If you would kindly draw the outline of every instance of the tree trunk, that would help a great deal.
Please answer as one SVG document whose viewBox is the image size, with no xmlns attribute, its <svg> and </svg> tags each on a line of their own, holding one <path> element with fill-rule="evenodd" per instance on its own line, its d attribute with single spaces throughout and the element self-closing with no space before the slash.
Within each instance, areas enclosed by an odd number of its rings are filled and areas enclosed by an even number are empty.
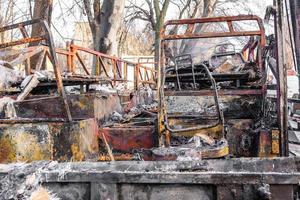
<svg viewBox="0 0 300 200">
<path fill-rule="evenodd" d="M 34 6 L 33 20 L 34 19 L 38 19 L 38 18 L 46 20 L 50 27 L 51 23 L 51 18 L 53 5 L 53 1 L 51 0 L 36 0 Z M 40 36 L 42 33 L 42 26 L 39 24 L 34 24 L 32 27 L 31 37 L 33 37 Z M 37 55 L 35 56 L 33 56 L 30 60 L 30 64 L 32 69 L 35 69 L 36 65 L 38 61 L 39 56 Z M 28 46 L 35 46 L 39 44 L 40 43 L 32 43 Z"/>
<path fill-rule="evenodd" d="M 53 5 L 53 1 L 51 0 L 36 0 L 34 6 L 33 20 L 38 18 L 46 20 L 50 27 L 51 22 L 51 18 Z M 42 29 L 42 28 L 39 24 L 35 24 L 34 26 L 33 24 L 32 30 L 31 37 L 33 37 L 41 35 Z"/>
<path fill-rule="evenodd" d="M 95 18 L 92 23 L 90 23 L 93 39 L 94 49 L 103 53 L 114 55 L 118 55 L 118 46 L 119 32 L 121 25 L 122 18 L 125 6 L 125 0 L 106 0 L 102 3 L 101 10 L 102 11 L 98 10 L 99 5 L 99 0 L 95 0 L 94 7 L 94 12 Z M 95 4 L 98 4 L 96 7 Z"/>
<path fill-rule="evenodd" d="M 160 1 L 158 0 L 153 0 L 153 5 L 155 12 L 156 18 L 155 31 L 155 45 L 154 43 L 155 49 L 155 56 L 154 54 L 155 62 L 157 63 L 159 62 L 159 58 L 160 48 L 164 48 L 165 47 L 160 47 L 160 40 L 161 42 L 160 33 L 161 29 L 163 26 L 165 19 L 167 10 L 169 6 L 170 2 L 170 0 L 164 0 L 164 2 L 162 4 L 162 8 L 160 8 Z M 158 65 L 155 65 L 157 70 Z"/>
<path fill-rule="evenodd" d="M 102 5 L 100 10 L 100 0 L 94 0 L 94 17 L 92 20 L 90 16 L 89 21 L 93 39 L 93 45 L 95 50 L 106 54 L 118 56 L 118 47 L 120 36 L 120 31 L 122 19 L 123 14 L 125 6 L 125 0 L 107 0 L 103 1 Z M 93 74 L 97 74 L 96 69 L 96 61 L 94 58 L 93 70 L 92 68 Z M 88 9 L 87 5 L 85 9 Z M 84 3 L 87 4 L 89 3 Z"/>
<path fill-rule="evenodd" d="M 154 55 L 155 62 L 157 63 L 159 62 L 160 52 L 160 47 L 161 49 L 160 44 L 160 32 L 159 30 L 155 30 L 155 39 L 154 46 L 155 50 Z M 157 66 L 156 64 L 155 66 Z"/>
</svg>

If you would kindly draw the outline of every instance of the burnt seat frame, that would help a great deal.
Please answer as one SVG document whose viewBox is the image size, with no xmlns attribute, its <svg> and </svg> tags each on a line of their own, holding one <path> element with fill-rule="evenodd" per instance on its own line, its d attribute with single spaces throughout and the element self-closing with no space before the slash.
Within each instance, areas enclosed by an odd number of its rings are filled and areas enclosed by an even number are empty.
<svg viewBox="0 0 300 200">
<path fill-rule="evenodd" d="M 166 61 L 165 50 L 164 48 L 167 41 L 174 40 L 180 40 L 195 39 L 208 38 L 229 37 L 252 36 L 259 36 L 260 39 L 257 45 L 257 65 L 260 71 L 264 74 L 265 70 L 263 55 L 263 50 L 266 44 L 265 31 L 262 20 L 258 16 L 252 15 L 242 15 L 238 16 L 232 16 L 208 18 L 192 19 L 171 20 L 166 22 L 163 27 L 160 34 L 161 41 L 160 44 L 160 54 L 158 74 L 158 96 L 159 100 L 158 111 L 158 133 L 162 136 L 164 135 L 168 137 L 168 132 L 174 132 L 187 131 L 185 130 L 173 130 L 170 128 L 167 111 L 165 104 L 165 96 L 214 96 L 218 108 L 218 95 L 222 96 L 225 95 L 241 95 L 239 96 L 247 95 L 264 96 L 266 93 L 266 88 L 264 83 L 260 89 L 221 89 L 217 91 L 213 88 L 213 90 L 194 90 L 186 91 L 182 90 L 178 91 L 165 91 L 164 87 L 166 75 Z M 220 23 L 224 21 L 227 25 L 229 31 L 220 32 L 216 32 L 194 33 L 195 26 L 196 24 L 215 23 Z M 256 22 L 258 26 L 258 30 L 252 31 L 238 31 L 234 29 L 233 22 L 238 22 L 240 21 L 252 21 Z M 168 34 L 166 30 L 168 27 L 175 26 L 181 26 L 186 24 L 188 27 L 185 33 L 181 34 Z M 199 127 L 189 128 L 192 129 L 202 129 Z M 218 121 L 224 124 L 224 119 Z M 168 141 L 168 138 L 164 140 Z"/>
</svg>

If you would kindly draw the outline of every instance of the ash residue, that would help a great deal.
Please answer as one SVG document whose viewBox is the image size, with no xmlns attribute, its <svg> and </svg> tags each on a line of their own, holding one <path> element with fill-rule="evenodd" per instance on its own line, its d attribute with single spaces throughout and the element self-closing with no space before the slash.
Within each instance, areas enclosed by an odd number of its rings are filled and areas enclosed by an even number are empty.
<svg viewBox="0 0 300 200">
<path fill-rule="evenodd" d="M 41 186 L 39 181 L 40 175 L 39 175 L 41 171 L 52 166 L 53 167 L 58 163 L 53 161 L 47 162 L 43 161 L 41 162 L 33 162 L 29 164 L 21 163 L 14 164 L 0 165 L 0 175 L 1 179 L 0 186 L 0 194 L 1 200 L 25 200 L 30 199 L 35 200 L 39 199 L 52 200 L 59 200 L 56 196 L 46 189 Z"/>
<path fill-rule="evenodd" d="M 152 117 L 156 115 L 153 111 L 157 110 L 157 104 L 155 101 L 154 103 L 146 105 L 139 105 L 135 107 L 133 107 L 127 112 L 122 113 L 115 111 L 112 113 L 107 121 L 103 126 L 111 126 L 115 124 L 122 123 L 126 123 L 130 122 L 133 118 L 138 117 L 143 115 L 147 117 Z"/>
</svg>

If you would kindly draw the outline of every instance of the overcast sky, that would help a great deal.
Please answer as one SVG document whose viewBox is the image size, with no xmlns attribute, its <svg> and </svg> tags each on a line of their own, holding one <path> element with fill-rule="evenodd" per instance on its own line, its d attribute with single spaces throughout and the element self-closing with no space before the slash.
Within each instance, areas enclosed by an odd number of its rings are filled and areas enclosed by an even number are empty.
<svg viewBox="0 0 300 200">
<path fill-rule="evenodd" d="M 74 23 L 80 21 L 87 21 L 86 16 L 83 15 L 78 5 L 74 0 L 54 0 L 54 5 L 52 23 L 52 31 L 54 36 L 57 43 L 63 43 L 73 37 L 74 33 Z M 231 15 L 236 15 L 253 13 L 263 18 L 266 7 L 267 6 L 272 4 L 272 0 L 241 0 L 236 4 L 222 4 L 222 9 L 226 10 L 226 13 L 231 13 Z M 29 17 L 29 11 L 28 0 L 13 0 L 14 10 L 17 14 L 15 21 L 21 21 Z M 167 19 L 176 18 L 176 8 L 171 5 L 167 13 Z M 1 12 L 4 16 L 7 9 L 7 5 L 10 0 L 0 0 Z M 76 0 L 81 7 L 81 0 Z M 140 0 L 136 2 L 143 2 Z M 248 5 L 245 7 L 244 5 Z"/>
</svg>

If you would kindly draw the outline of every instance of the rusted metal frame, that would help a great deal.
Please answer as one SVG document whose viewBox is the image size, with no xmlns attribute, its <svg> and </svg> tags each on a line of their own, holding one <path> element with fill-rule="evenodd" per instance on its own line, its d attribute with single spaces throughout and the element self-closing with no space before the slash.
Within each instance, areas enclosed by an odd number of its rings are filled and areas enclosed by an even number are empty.
<svg viewBox="0 0 300 200">
<path fill-rule="evenodd" d="M 154 57 L 146 57 L 148 56 L 144 57 L 146 56 L 143 56 L 139 57 L 137 62 L 143 64 L 141 63 L 149 64 L 153 63 Z M 142 62 L 143 59 L 147 60 Z M 151 62 L 148 60 L 153 60 Z"/>
<path fill-rule="evenodd" d="M 68 56 L 68 55 L 73 54 L 67 50 L 59 48 L 56 48 L 55 50 L 57 54 Z"/>
<path fill-rule="evenodd" d="M 33 19 L 35 20 L 30 20 L 28 21 L 15 24 L 3 27 L 0 28 L 0 32 L 1 32 L 17 28 L 21 28 L 19 27 L 24 26 L 35 24 L 37 23 L 41 24 L 41 25 L 45 32 L 45 35 L 39 36 L 41 37 L 25 38 L 20 40 L 14 41 L 8 43 L 0 44 L 0 48 L 2 48 L 10 46 L 14 46 L 27 43 L 43 41 L 46 40 L 49 46 L 49 49 L 51 56 L 50 60 L 52 61 L 57 83 L 58 92 L 62 98 L 67 115 L 68 120 L 72 121 L 72 119 L 66 95 L 63 86 L 60 67 L 58 65 L 53 39 L 50 29 L 46 21 L 38 19 Z"/>
<path fill-rule="evenodd" d="M 15 46 L 19 45 L 24 44 L 35 42 L 37 42 L 44 41 L 47 37 L 48 36 L 44 35 L 43 36 L 31 38 L 27 38 L 14 41 L 6 43 L 4 43 L 0 44 L 0 49 L 3 48 L 12 47 L 10 46 Z"/>
<path fill-rule="evenodd" d="M 75 68 L 74 61 L 75 57 L 77 58 L 80 64 L 87 75 L 91 75 L 91 74 L 86 67 L 77 50 L 78 49 L 71 47 L 68 43 L 67 46 L 67 50 L 63 49 L 56 49 L 56 53 L 66 56 L 67 62 L 67 70 L 73 74 L 75 73 Z"/>
<path fill-rule="evenodd" d="M 230 32 L 234 32 L 234 28 L 233 27 L 232 21 L 227 21 L 227 24 Z"/>
<path fill-rule="evenodd" d="M 99 61 L 102 66 L 105 73 L 108 78 L 110 78 L 106 70 L 105 65 L 102 58 L 105 58 L 110 60 L 113 62 L 117 63 L 119 62 L 126 63 L 127 68 L 129 63 L 130 64 L 136 66 L 138 65 L 136 63 L 127 61 L 113 56 L 110 56 L 106 54 L 89 49 L 85 48 L 72 44 L 69 46 L 79 51 L 81 51 L 95 55 L 99 57 Z M 118 80 L 116 77 L 116 75 L 117 71 L 121 79 L 122 77 L 122 75 L 119 68 L 116 66 L 119 64 L 115 64 L 117 65 L 114 65 L 114 76 L 113 81 L 124 81 L 122 80 Z M 133 81 L 135 82 L 135 86 L 136 90 L 138 88 L 139 80 L 138 76 L 135 76 L 136 79 L 138 78 L 138 80 Z M 139 67 L 156 72 L 155 70 L 145 66 L 139 65 Z M 141 72 L 137 72 L 136 75 L 139 75 L 140 73 Z M 136 69 L 135 71 L 137 71 Z"/>
<path fill-rule="evenodd" d="M 134 87 L 136 91 L 139 89 L 139 84 L 140 80 L 139 76 L 140 78 L 139 73 L 139 69 L 140 65 L 141 64 L 137 63 L 134 68 Z"/>
<path fill-rule="evenodd" d="M 66 45 L 68 53 L 66 56 L 67 56 L 67 71 L 70 73 L 72 73 L 72 64 L 73 60 L 72 56 L 73 52 L 73 49 L 71 49 L 70 44 L 70 42 L 67 42 Z"/>
<path fill-rule="evenodd" d="M 155 77 L 154 73 L 157 73 L 157 69 L 156 71 L 155 68 L 156 70 L 155 65 L 157 65 L 157 62 L 151 61 L 149 61 L 149 59 L 153 60 L 155 58 L 146 58 L 147 59 L 146 62 L 141 62 L 141 59 L 145 59 L 142 57 L 141 56 L 138 60 L 138 62 L 141 66 L 141 67 L 151 71 L 152 78 L 154 81 Z M 144 65 L 148 65 L 149 64 L 153 65 L 153 68 L 146 66 Z"/>
<path fill-rule="evenodd" d="M 30 20 L 22 22 L 9 25 L 2 27 L 0 27 L 0 32 L 2 32 L 13 29 L 19 28 L 21 26 L 26 26 L 38 23 L 42 22 L 41 21 L 41 19 L 32 19 L 34 20 Z"/>
<path fill-rule="evenodd" d="M 219 121 L 215 123 L 206 125 L 204 125 L 193 127 L 178 129 L 174 129 L 169 126 L 168 118 L 168 114 L 166 112 L 164 115 L 164 124 L 166 127 L 166 129 L 173 133 L 183 132 L 186 131 L 190 131 L 201 130 L 214 127 L 221 124 L 223 127 L 224 125 L 224 118 L 222 110 L 220 109 L 220 105 L 216 83 L 209 70 L 204 64 L 202 64 L 207 74 L 210 79 L 213 89 L 213 94 L 217 111 Z M 165 81 L 165 74 L 163 74 L 163 84 Z M 223 132 L 224 135 L 224 129 L 222 132 Z"/>
<path fill-rule="evenodd" d="M 280 134 L 279 140 L 280 146 L 280 156 L 288 156 L 289 152 L 288 143 L 288 128 L 287 105 L 287 90 L 286 79 L 287 75 L 286 68 L 284 61 L 284 34 L 283 25 L 284 21 L 283 6 L 283 0 L 274 0 L 274 5 L 277 9 L 275 20 L 275 27 L 277 50 L 277 70 L 278 74 L 277 85 L 277 116 Z"/>
<path fill-rule="evenodd" d="M 124 60 L 117 57 L 108 55 L 97 51 L 85 48 L 72 44 L 71 43 L 71 47 L 75 48 L 77 50 L 81 51 L 95 55 L 100 56 L 107 59 L 114 60 L 114 59 L 119 61 L 121 62 L 125 62 L 135 65 L 133 64 L 137 64 L 136 63 Z"/>
<path fill-rule="evenodd" d="M 102 68 L 104 72 L 108 79 L 109 78 L 110 78 L 107 72 L 105 64 L 101 56 L 98 56 L 98 59 L 99 61 L 102 66 Z"/>
<path fill-rule="evenodd" d="M 103 132 L 101 130 L 101 136 L 104 142 L 108 153 L 110 157 L 111 161 L 115 161 L 115 159 L 113 155 L 113 153 L 109 145 Z"/>
<path fill-rule="evenodd" d="M 62 74 L 60 66 L 58 64 L 57 57 L 54 45 L 52 34 L 48 25 L 45 21 L 42 21 L 42 25 L 44 29 L 47 34 L 47 39 L 49 47 L 49 52 L 51 56 L 50 60 L 51 60 L 54 70 L 57 86 L 58 92 L 59 94 L 62 98 L 66 114 L 69 121 L 72 121 L 72 118 L 70 108 L 68 103 L 67 96 L 64 89 L 63 84 L 62 78 L 61 74 Z"/>
<path fill-rule="evenodd" d="M 26 38 L 30 37 L 29 36 L 24 26 L 22 25 L 20 25 L 19 28 L 23 37 Z"/>
<path fill-rule="evenodd" d="M 42 20 L 38 19 L 33 19 L 35 20 L 31 20 L 23 22 L 10 25 L 2 27 L 0 27 L 0 32 L 4 32 L 8 30 L 16 29 L 20 29 L 23 39 L 18 40 L 0 44 L 0 48 L 4 48 L 8 47 L 13 46 L 35 42 L 43 41 L 43 40 L 47 39 L 47 35 L 41 35 L 43 36 L 29 38 L 28 34 L 25 28 L 25 26 L 31 25 L 42 22 Z"/>
<path fill-rule="evenodd" d="M 66 56 L 67 66 L 67 72 L 73 74 L 75 72 L 74 65 L 74 53 L 75 55 L 74 49 L 71 50 L 69 45 L 67 42 L 67 50 L 58 48 L 56 48 L 56 53 L 62 55 Z"/>
<path fill-rule="evenodd" d="M 44 47 L 40 46 L 38 47 L 32 47 L 26 48 L 26 52 L 22 55 L 18 57 L 9 63 L 13 66 L 15 66 L 24 62 L 25 60 L 25 71 L 26 75 L 30 75 L 31 73 L 30 59 L 31 57 L 40 53 L 43 51 L 44 51 Z"/>
<path fill-rule="evenodd" d="M 114 76 L 112 80 L 112 86 L 113 88 L 118 80 L 116 76 L 117 70 L 121 79 L 122 77 L 121 73 L 119 69 L 117 69 L 117 63 L 118 61 L 122 62 L 126 62 L 129 63 L 127 61 L 119 59 L 119 58 L 107 55 L 100 52 L 95 51 L 90 49 L 85 48 L 71 44 L 70 47 L 71 48 L 75 49 L 77 51 L 82 51 L 94 55 L 99 58 L 98 59 L 106 76 L 109 78 L 111 78 L 108 74 L 106 69 L 106 65 L 104 63 L 103 58 L 105 58 L 111 60 L 112 63 L 113 61 L 112 67 L 113 65 L 113 76 Z"/>
<path fill-rule="evenodd" d="M 86 67 L 78 52 L 75 53 L 75 54 L 78 60 L 82 66 L 84 70 L 87 75 L 90 75 L 90 73 Z"/>
<path fill-rule="evenodd" d="M 45 52 L 45 59 L 47 59 L 48 58 L 51 62 L 51 55 L 49 51 L 49 50 L 48 48 Z"/>
<path fill-rule="evenodd" d="M 20 119 L 0 119 L 0 124 L 23 124 L 34 123 L 51 122 L 66 122 L 66 120 L 62 118 L 22 118 Z"/>
<path fill-rule="evenodd" d="M 186 29 L 186 34 L 190 34 L 193 33 L 195 25 L 196 24 L 189 24 L 187 30 Z"/>
<path fill-rule="evenodd" d="M 176 79 L 178 90 L 181 91 L 181 86 L 178 72 L 178 66 L 176 62 L 175 65 L 175 69 Z"/>
<path fill-rule="evenodd" d="M 156 64 L 156 62 L 145 62 L 147 63 L 143 62 L 139 62 L 140 66 L 140 68 L 143 68 L 147 74 L 148 80 L 149 81 L 157 82 L 155 81 L 155 77 L 156 79 L 155 73 L 157 73 L 157 70 L 154 69 L 143 65 L 146 64 Z M 151 73 L 151 80 L 149 74 L 149 72 L 148 74 L 149 70 Z"/>
<path fill-rule="evenodd" d="M 107 55 L 96 51 L 71 44 L 70 47 L 71 48 L 75 49 L 75 51 L 81 51 L 92 54 L 98 57 L 98 59 L 106 76 L 111 79 L 113 82 L 112 88 L 118 81 L 128 81 L 127 69 L 129 65 L 133 65 L 135 66 L 135 74 L 136 74 L 134 83 L 135 87 L 133 88 L 138 89 L 138 85 L 141 83 L 146 84 L 155 84 L 154 74 L 157 73 L 155 70 L 149 67 L 139 64 L 139 66 L 135 63 L 123 60 L 116 57 Z M 111 60 L 112 63 L 113 61 L 113 78 L 109 77 L 108 72 L 107 74 L 106 66 L 104 63 L 103 58 Z M 152 73 L 152 77 L 153 81 L 150 80 L 149 74 L 147 74 L 149 80 L 142 80 L 144 79 L 142 76 L 141 72 L 141 68 L 145 69 L 145 71 L 150 70 Z M 126 74 L 126 80 L 123 80 L 122 73 L 120 70 L 119 63 L 117 62 L 121 62 L 124 63 L 124 68 L 125 66 L 126 70 L 124 70 L 124 74 Z M 118 74 L 119 78 L 116 78 Z M 74 49 L 73 52 L 74 54 Z"/>
<path fill-rule="evenodd" d="M 110 78 L 108 74 L 103 60 L 101 56 L 97 56 L 98 59 L 100 64 L 101 64 L 103 70 L 106 76 L 106 77 L 110 79 Z M 112 81 L 111 80 L 110 84 L 113 89 L 114 87 L 114 85 Z"/>
<path fill-rule="evenodd" d="M 69 47 L 70 54 L 68 60 L 69 58 L 69 62 L 70 66 L 69 65 L 70 72 L 74 73 L 75 69 L 74 56 L 75 58 L 74 53 L 75 52 L 77 51 L 74 47 L 70 46 Z"/>
<path fill-rule="evenodd" d="M 115 63 L 117 71 L 118 74 L 120 79 L 123 79 L 121 71 L 119 64 L 120 63 L 116 60 L 115 59 Z"/>
<path fill-rule="evenodd" d="M 201 23 L 222 22 L 224 22 L 231 21 L 229 22 L 236 21 L 243 21 L 248 20 L 255 21 L 258 23 L 259 29 L 262 31 L 260 32 L 264 32 L 264 28 L 263 23 L 260 17 L 253 15 L 240 15 L 238 16 L 227 16 L 221 17 L 203 18 L 187 19 L 171 20 L 167 21 L 164 26 L 163 31 L 163 32 L 165 31 L 167 26 L 172 25 L 192 24 Z M 265 40 L 265 39 L 266 38 L 262 39 Z M 164 39 L 163 37 L 162 39 Z"/>
<path fill-rule="evenodd" d="M 243 15 L 241 16 L 218 17 L 212 18 L 191 19 L 175 20 L 171 20 L 166 22 L 161 32 L 161 36 L 162 40 L 166 40 L 189 39 L 208 38 L 217 37 L 223 37 L 246 36 L 260 36 L 260 41 L 259 45 L 262 50 L 265 46 L 266 42 L 265 35 L 265 31 L 262 20 L 257 16 L 253 15 Z M 176 35 L 166 35 L 165 33 L 167 26 L 171 25 L 175 25 L 192 24 L 198 23 L 221 22 L 226 22 L 231 30 L 230 26 L 231 26 L 233 21 L 242 21 L 246 20 L 249 20 L 256 21 L 258 25 L 260 30 L 258 31 L 237 31 L 239 32 L 230 30 L 230 32 L 225 32 L 218 33 L 211 32 L 213 33 L 190 34 Z M 259 60 L 259 67 L 262 71 L 263 65 L 261 55 L 258 56 Z"/>
<path fill-rule="evenodd" d="M 145 81 L 150 81 L 150 77 L 148 73 L 148 70 L 145 69 L 145 78 L 144 76 Z"/>
<path fill-rule="evenodd" d="M 194 34 L 176 35 L 165 35 L 164 38 L 166 40 L 183 39 L 193 39 L 210 38 L 226 37 L 230 37 L 247 36 L 260 36 L 262 35 L 260 31 L 249 31 L 245 32 L 229 32 L 211 33 L 204 33 Z"/>
<path fill-rule="evenodd" d="M 265 47 L 266 40 L 264 36 L 265 36 L 265 31 L 262 20 L 257 16 L 253 15 L 243 15 L 239 16 L 220 17 L 210 18 L 190 19 L 174 20 L 170 20 L 166 22 L 161 32 L 161 36 L 162 40 L 181 39 L 193 39 L 200 38 L 219 37 L 226 37 L 243 36 L 247 36 L 256 35 L 261 36 L 261 45 Z M 217 33 L 211 32 L 213 33 L 194 34 L 172 35 L 165 35 L 165 31 L 167 27 L 168 26 L 173 25 L 194 24 L 199 23 L 220 22 L 244 21 L 245 20 L 252 20 L 257 22 L 260 30 L 258 31 L 237 31 L 229 32 Z"/>
<path fill-rule="evenodd" d="M 124 63 L 124 67 L 123 72 L 124 74 L 123 75 L 126 81 L 127 79 L 128 81 L 128 64 L 126 63 Z"/>
<path fill-rule="evenodd" d="M 37 71 L 41 70 L 41 68 L 46 56 L 46 51 L 48 50 L 44 49 L 40 54 L 38 60 L 38 62 L 37 62 L 35 70 Z"/>
<path fill-rule="evenodd" d="M 260 36 L 261 41 L 260 43 L 261 47 L 264 47 L 266 42 L 265 39 L 265 32 L 262 21 L 259 17 L 255 16 L 247 16 L 224 17 L 210 18 L 195 19 L 181 20 L 171 20 L 166 23 L 160 33 L 161 38 L 159 51 L 160 59 L 160 65 L 158 73 L 158 98 L 160 99 L 158 107 L 159 107 L 158 120 L 159 121 L 158 128 L 158 132 L 161 134 L 165 129 L 165 124 L 161 123 L 165 121 L 163 117 L 167 114 L 164 103 L 164 87 L 163 87 L 165 79 L 165 55 L 163 47 L 165 40 L 170 39 L 195 39 L 200 37 L 190 36 L 181 36 L 183 35 L 169 37 L 165 35 L 165 30 L 168 25 L 189 24 L 199 23 L 216 22 L 233 21 L 252 20 L 256 20 L 260 28 L 260 31 L 240 32 L 232 34 L 232 33 L 219 34 L 196 35 L 202 37 L 206 36 L 206 38 L 213 37 L 222 37 L 227 36 L 225 37 L 236 36 L 247 36 L 246 33 L 251 35 L 252 34 Z"/>
<path fill-rule="evenodd" d="M 155 85 L 156 83 L 154 76 L 155 77 L 154 73 L 158 72 L 157 71 L 157 70 L 151 68 L 143 65 L 143 64 L 147 64 L 156 63 L 154 62 L 138 62 L 138 67 L 139 73 L 138 73 L 140 77 L 138 81 L 139 82 L 140 82 L 144 84 L 148 84 Z M 141 68 L 144 69 L 144 79 L 142 76 L 141 72 Z M 149 72 L 150 70 L 151 74 L 152 77 L 150 79 Z"/>
<path fill-rule="evenodd" d="M 254 53 L 255 49 L 259 46 L 259 43 L 256 39 L 249 47 L 249 53 L 248 61 L 251 61 L 249 60 L 251 57 L 249 56 L 253 56 L 253 61 L 255 61 L 255 57 Z M 257 56 L 256 59 L 258 59 Z"/>
<path fill-rule="evenodd" d="M 175 25 L 188 24 L 203 23 L 218 22 L 235 21 L 239 21 L 252 20 L 257 21 L 258 25 L 261 27 L 263 27 L 263 23 L 260 17 L 259 17 L 255 15 L 240 15 L 236 16 L 226 16 L 218 17 L 200 18 L 184 19 L 174 20 L 170 20 L 165 23 L 165 25 Z"/>
<path fill-rule="evenodd" d="M 117 69 L 116 62 L 114 59 L 110 60 L 114 63 L 112 64 L 113 68 L 113 83 L 115 87 L 116 85 L 117 76 L 116 73 L 117 70 L 116 67 Z"/>
<path fill-rule="evenodd" d="M 145 85 L 143 81 L 143 75 L 142 74 L 140 65 L 139 64 L 138 70 L 139 74 L 138 74 L 140 78 L 141 79 L 139 79 L 143 86 L 144 88 L 145 86 Z"/>
<path fill-rule="evenodd" d="M 149 64 L 155 64 L 155 62 L 149 62 L 151 63 L 147 62 L 138 62 L 140 65 L 140 67 L 146 69 L 150 71 L 156 72 L 158 71 L 153 68 L 146 66 L 144 65 Z"/>
<path fill-rule="evenodd" d="M 262 95 L 262 90 L 260 89 L 244 89 L 236 90 L 224 89 L 220 89 L 222 90 L 218 90 L 218 95 L 221 96 L 232 96 L 236 95 L 239 96 L 239 95 L 243 96 L 247 96 L 249 95 L 254 96 L 252 95 L 257 96 Z M 192 90 L 188 90 L 186 91 L 165 91 L 165 96 L 213 96 L 214 94 L 212 90 L 204 90 L 196 91 Z"/>
<path fill-rule="evenodd" d="M 143 69 L 143 73 L 144 71 L 143 75 L 143 79 L 141 80 L 145 81 L 149 80 L 147 72 L 147 70 Z M 141 69 L 141 68 L 140 67 L 140 69 Z"/>
<path fill-rule="evenodd" d="M 265 30 L 262 21 L 258 16 L 250 15 L 246 15 L 242 16 L 223 17 L 207 18 L 195 19 L 173 20 L 167 21 L 161 31 L 161 36 L 162 40 L 167 40 L 188 39 L 206 38 L 217 37 L 221 37 L 242 36 L 248 36 L 255 35 L 260 36 L 260 42 L 259 44 L 260 48 L 264 48 L 266 42 L 265 39 Z M 165 31 L 167 27 L 167 26 L 171 25 L 190 24 L 200 23 L 219 22 L 227 22 L 232 25 L 232 21 L 242 21 L 244 20 L 253 20 L 257 22 L 259 26 L 260 30 L 258 31 L 250 31 L 238 32 L 212 33 L 198 34 L 176 35 L 165 35 Z M 258 55 L 259 64 L 259 68 L 262 69 L 263 68 L 262 55 Z"/>
<path fill-rule="evenodd" d="M 31 74 L 31 67 L 30 60 L 31 59 L 27 58 L 25 64 L 25 73 L 27 76 Z"/>
<path fill-rule="evenodd" d="M 150 79 L 150 81 L 146 80 L 141 80 L 140 82 L 144 83 L 142 84 L 154 85 L 157 83 L 155 81 L 151 81 Z"/>
<path fill-rule="evenodd" d="M 196 82 L 194 68 L 194 64 L 192 61 L 192 68 L 193 82 L 193 88 L 196 89 Z"/>
</svg>

